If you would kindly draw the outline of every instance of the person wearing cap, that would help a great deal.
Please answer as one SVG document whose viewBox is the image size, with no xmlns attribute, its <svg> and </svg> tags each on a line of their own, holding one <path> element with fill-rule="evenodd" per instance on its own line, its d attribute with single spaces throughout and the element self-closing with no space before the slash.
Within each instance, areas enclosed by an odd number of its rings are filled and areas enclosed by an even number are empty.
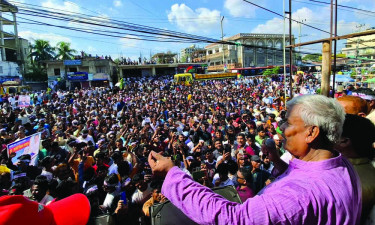
<svg viewBox="0 0 375 225">
<path fill-rule="evenodd" d="M 262 162 L 261 158 L 257 155 L 254 155 L 250 157 L 252 167 L 253 183 L 253 189 L 255 193 L 258 193 L 265 185 L 265 183 L 267 180 L 271 175 L 270 173 L 263 169 L 261 169 Z"/>
<path fill-rule="evenodd" d="M 275 147 L 270 141 L 265 143 L 262 147 L 263 154 L 267 155 L 274 163 L 277 174 L 275 170 L 276 180 L 260 191 L 256 197 L 249 199 L 242 204 L 231 202 L 216 194 L 211 190 L 197 183 L 175 166 L 172 161 L 154 152 L 150 152 L 149 163 L 154 173 L 160 176 L 166 176 L 162 188 L 162 192 L 171 202 L 197 224 L 327 224 L 359 224 L 362 203 L 360 185 L 358 175 L 348 161 L 334 150 L 334 143 L 338 142 L 341 134 L 345 116 L 344 110 L 336 100 L 320 95 L 305 95 L 294 98 L 287 103 L 288 111 L 286 117 L 288 121 L 281 126 L 285 140 L 285 147 L 295 157 L 289 165 L 283 162 L 278 155 Z"/>
</svg>

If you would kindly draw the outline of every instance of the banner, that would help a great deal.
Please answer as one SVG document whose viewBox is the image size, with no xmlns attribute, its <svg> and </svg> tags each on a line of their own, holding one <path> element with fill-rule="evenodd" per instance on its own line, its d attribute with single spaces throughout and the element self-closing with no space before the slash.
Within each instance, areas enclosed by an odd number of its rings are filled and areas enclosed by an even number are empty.
<svg viewBox="0 0 375 225">
<path fill-rule="evenodd" d="M 30 96 L 28 95 L 20 95 L 18 99 L 18 107 L 29 107 L 30 105 Z"/>
<path fill-rule="evenodd" d="M 88 73 L 86 72 L 68 72 L 67 75 L 67 79 L 70 80 L 87 80 L 88 78 Z"/>
<path fill-rule="evenodd" d="M 18 160 L 17 158 L 21 156 L 22 155 L 28 154 L 31 156 L 31 160 L 30 165 L 36 165 L 38 156 L 40 143 L 41 139 L 41 133 L 37 133 L 37 134 L 32 135 L 20 140 L 7 145 L 8 153 L 8 158 L 12 153 L 16 153 L 16 156 L 12 158 L 12 163 L 15 164 Z"/>
<path fill-rule="evenodd" d="M 82 65 L 82 61 L 80 60 L 64 60 L 64 65 L 68 66 L 81 65 Z"/>
</svg>

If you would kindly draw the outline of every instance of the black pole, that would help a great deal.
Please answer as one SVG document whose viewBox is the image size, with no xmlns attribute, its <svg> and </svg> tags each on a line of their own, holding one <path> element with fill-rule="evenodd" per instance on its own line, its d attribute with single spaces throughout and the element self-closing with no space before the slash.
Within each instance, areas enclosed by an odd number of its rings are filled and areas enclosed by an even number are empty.
<svg viewBox="0 0 375 225">
<path fill-rule="evenodd" d="M 337 48 L 337 41 L 335 38 L 334 43 L 334 57 L 333 74 L 333 80 L 332 97 L 336 96 L 335 95 L 335 84 L 336 68 L 336 59 L 337 55 L 336 57 L 337 52 L 336 54 Z M 335 28 L 334 35 L 336 38 L 337 34 L 337 16 L 338 18 L 337 13 L 337 0 L 335 0 Z"/>
<path fill-rule="evenodd" d="M 290 89 L 290 98 L 293 98 L 293 85 L 292 81 L 293 69 L 293 58 L 292 54 L 293 50 L 293 47 L 290 47 L 290 53 L 289 51 L 290 59 L 290 85 L 289 83 Z M 292 0 L 289 0 L 289 44 L 292 45 Z"/>
</svg>

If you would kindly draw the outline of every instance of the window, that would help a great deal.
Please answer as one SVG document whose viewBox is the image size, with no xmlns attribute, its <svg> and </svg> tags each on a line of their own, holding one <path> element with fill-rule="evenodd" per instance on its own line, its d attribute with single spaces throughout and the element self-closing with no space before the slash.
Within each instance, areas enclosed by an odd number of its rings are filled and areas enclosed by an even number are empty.
<svg viewBox="0 0 375 225">
<path fill-rule="evenodd" d="M 60 70 L 61 69 L 57 68 L 55 69 L 54 70 L 54 75 L 56 76 L 60 76 Z"/>
<path fill-rule="evenodd" d="M 96 68 L 96 72 L 99 73 L 106 73 L 106 67 L 104 66 L 99 66 L 97 67 Z"/>
<path fill-rule="evenodd" d="M 69 68 L 69 72 L 77 72 L 77 68 Z"/>
</svg>

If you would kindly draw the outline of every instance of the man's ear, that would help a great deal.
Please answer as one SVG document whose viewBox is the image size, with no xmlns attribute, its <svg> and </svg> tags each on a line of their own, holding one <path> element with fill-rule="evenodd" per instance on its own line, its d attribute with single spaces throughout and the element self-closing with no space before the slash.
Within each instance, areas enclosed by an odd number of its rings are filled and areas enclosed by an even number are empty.
<svg viewBox="0 0 375 225">
<path fill-rule="evenodd" d="M 306 142 L 309 144 L 313 142 L 318 137 L 320 133 L 320 130 L 318 126 L 311 126 L 307 129 L 306 133 L 307 132 Z"/>
<path fill-rule="evenodd" d="M 362 112 L 361 112 L 357 114 L 359 115 L 358 116 L 362 117 L 366 117 L 366 114 Z"/>
</svg>

